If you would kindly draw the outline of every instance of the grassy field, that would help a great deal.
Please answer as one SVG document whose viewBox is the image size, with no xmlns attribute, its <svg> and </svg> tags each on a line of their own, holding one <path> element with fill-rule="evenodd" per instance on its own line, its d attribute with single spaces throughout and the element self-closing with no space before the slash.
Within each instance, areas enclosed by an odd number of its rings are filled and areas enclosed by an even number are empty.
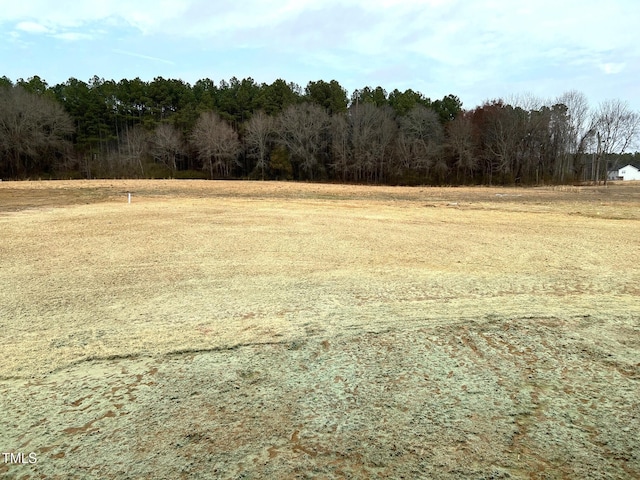
<svg viewBox="0 0 640 480">
<path fill-rule="evenodd" d="M 0 462 L 0 475 L 10 478 L 477 478 L 640 478 L 640 184 L 628 183 L 597 187 L 500 188 L 413 188 L 250 182 L 112 181 L 0 182 L 0 450 L 34 456 L 36 463 Z"/>
</svg>

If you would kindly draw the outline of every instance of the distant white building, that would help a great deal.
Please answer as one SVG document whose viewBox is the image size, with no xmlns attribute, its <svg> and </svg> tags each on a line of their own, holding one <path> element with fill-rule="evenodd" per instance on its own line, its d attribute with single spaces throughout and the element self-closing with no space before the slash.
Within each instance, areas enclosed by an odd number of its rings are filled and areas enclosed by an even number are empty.
<svg viewBox="0 0 640 480">
<path fill-rule="evenodd" d="M 609 171 L 607 176 L 608 180 L 640 180 L 640 169 L 630 164 L 617 170 Z"/>
</svg>

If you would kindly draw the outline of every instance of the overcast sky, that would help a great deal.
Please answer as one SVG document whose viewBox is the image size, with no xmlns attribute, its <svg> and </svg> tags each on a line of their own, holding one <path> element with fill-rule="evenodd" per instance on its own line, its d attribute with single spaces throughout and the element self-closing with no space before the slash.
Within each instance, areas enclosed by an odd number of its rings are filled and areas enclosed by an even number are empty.
<svg viewBox="0 0 640 480">
<path fill-rule="evenodd" d="M 270 83 L 279 78 L 305 86 L 311 80 L 336 80 L 351 93 L 356 88 L 381 85 L 388 91 L 411 88 L 435 99 L 450 93 L 460 96 L 465 108 L 473 108 L 484 100 L 529 92 L 542 98 L 553 98 L 572 88 L 584 92 L 593 105 L 606 98 L 626 99 L 634 110 L 640 110 L 640 0 L 593 0 L 429 0 L 419 1 L 369 0 L 355 1 L 301 0 L 276 2 L 197 0 L 0 0 L 0 73 L 14 80 L 38 75 L 52 85 L 74 77 L 86 81 L 94 75 L 109 79 L 136 78 L 151 80 L 157 76 L 182 79 L 192 84 L 200 78 L 222 79 L 252 77 L 257 83 Z"/>
</svg>

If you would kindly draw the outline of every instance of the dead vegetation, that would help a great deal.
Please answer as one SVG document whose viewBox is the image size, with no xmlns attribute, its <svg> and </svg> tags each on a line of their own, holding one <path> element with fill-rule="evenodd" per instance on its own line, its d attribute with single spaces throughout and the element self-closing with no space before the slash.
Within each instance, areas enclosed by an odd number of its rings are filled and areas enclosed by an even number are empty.
<svg viewBox="0 0 640 480">
<path fill-rule="evenodd" d="M 196 477 L 243 478 L 629 478 L 640 476 L 640 360 L 640 266 L 631 260 L 640 251 L 640 186 L 576 187 L 571 189 L 407 188 L 252 182 L 146 181 L 0 183 L 0 328 L 6 333 L 0 340 L 0 401 L 4 451 L 37 452 L 37 465 L 0 465 L 2 475 L 91 478 Z M 133 204 L 127 205 L 126 192 L 133 192 Z"/>
</svg>

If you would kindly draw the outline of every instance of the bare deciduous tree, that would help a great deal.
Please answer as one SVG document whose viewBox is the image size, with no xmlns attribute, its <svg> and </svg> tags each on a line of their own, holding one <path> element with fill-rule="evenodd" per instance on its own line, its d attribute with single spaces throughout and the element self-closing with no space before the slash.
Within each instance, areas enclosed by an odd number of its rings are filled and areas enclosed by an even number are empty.
<svg viewBox="0 0 640 480">
<path fill-rule="evenodd" d="M 127 174 L 138 169 L 140 175 L 144 177 L 144 157 L 148 151 L 150 134 L 140 125 L 135 126 L 127 129 L 120 143 L 118 154 L 120 166 L 123 167 Z"/>
<path fill-rule="evenodd" d="M 278 118 L 277 129 L 280 142 L 288 149 L 293 159 L 308 176 L 313 179 L 315 170 L 319 162 L 319 158 L 326 150 L 328 143 L 328 128 L 330 124 L 330 118 L 325 109 L 315 104 L 304 103 L 297 105 L 292 105 L 285 109 Z"/>
<path fill-rule="evenodd" d="M 175 174 L 177 167 L 177 157 L 181 154 L 183 143 L 181 134 L 173 125 L 167 124 L 160 124 L 155 130 L 150 141 L 150 153 L 155 160 L 165 165 L 170 169 L 172 174 Z"/>
<path fill-rule="evenodd" d="M 627 102 L 616 99 L 602 102 L 595 114 L 595 126 L 597 131 L 601 137 L 601 148 L 605 154 L 612 153 L 617 153 L 621 154 L 627 151 L 637 139 L 637 137 L 640 132 L 640 115 L 636 112 L 630 110 Z"/>
<path fill-rule="evenodd" d="M 444 130 L 435 111 L 421 105 L 416 105 L 404 116 L 400 118 L 399 151 L 403 166 L 427 174 L 430 168 L 438 164 L 441 171 L 442 165 L 441 159 L 444 141 Z"/>
<path fill-rule="evenodd" d="M 623 154 L 637 139 L 640 128 L 640 115 L 630 110 L 627 102 L 615 99 L 603 101 L 594 113 L 593 123 L 596 134 L 597 147 L 593 164 L 592 177 L 594 181 L 606 180 L 606 164 L 602 166 L 602 160 L 608 155 L 614 153 Z"/>
<path fill-rule="evenodd" d="M 331 120 L 332 155 L 333 161 L 331 165 L 333 170 L 339 177 L 343 181 L 347 180 L 353 167 L 352 148 L 351 141 L 352 133 L 351 124 L 346 113 L 340 114 L 334 114 Z"/>
<path fill-rule="evenodd" d="M 393 148 L 397 135 L 397 125 L 394 119 L 393 109 L 387 106 L 379 107 L 372 103 L 365 103 L 352 106 L 349 113 L 352 129 L 353 161 L 356 181 L 363 180 L 377 182 L 383 181 L 387 165 L 387 160 L 391 157 Z"/>
<path fill-rule="evenodd" d="M 197 150 L 199 159 L 203 162 L 203 169 L 208 169 L 212 179 L 214 177 L 214 173 L 220 176 L 229 176 L 233 165 L 239 165 L 238 158 L 241 148 L 237 133 L 233 129 L 230 125 L 226 122 L 215 112 L 204 112 L 200 116 L 192 132 L 191 137 L 192 143 Z"/>
<path fill-rule="evenodd" d="M 262 111 L 257 111 L 245 125 L 245 141 L 249 156 L 256 159 L 256 168 L 260 170 L 263 181 L 265 177 L 265 170 L 268 166 L 269 162 L 269 145 L 274 132 L 274 124 L 273 117 L 268 116 Z"/>
<path fill-rule="evenodd" d="M 25 91 L 22 87 L 17 86 L 13 87 L 0 87 L 0 150 L 9 161 L 5 166 L 0 163 L 0 170 L 4 170 L 11 175 L 20 176 L 32 168 L 47 168 L 51 166 L 51 154 L 63 152 L 68 144 L 65 138 L 73 132 L 73 124 L 69 116 L 58 103 L 46 97 Z"/>
<path fill-rule="evenodd" d="M 477 160 L 474 154 L 473 125 L 468 115 L 462 114 L 448 124 L 447 133 L 447 144 L 455 159 L 454 167 L 456 168 L 458 180 L 460 180 L 460 174 L 463 178 L 473 176 L 473 172 L 477 165 Z"/>
<path fill-rule="evenodd" d="M 573 90 L 564 93 L 557 99 L 556 103 L 566 106 L 566 128 L 565 137 L 566 141 L 560 161 L 562 165 L 560 169 L 562 173 L 560 176 L 562 182 L 571 175 L 577 180 L 581 180 L 585 164 L 585 154 L 589 147 L 594 136 L 593 126 L 589 114 L 589 104 L 585 95 L 581 92 Z"/>
</svg>

